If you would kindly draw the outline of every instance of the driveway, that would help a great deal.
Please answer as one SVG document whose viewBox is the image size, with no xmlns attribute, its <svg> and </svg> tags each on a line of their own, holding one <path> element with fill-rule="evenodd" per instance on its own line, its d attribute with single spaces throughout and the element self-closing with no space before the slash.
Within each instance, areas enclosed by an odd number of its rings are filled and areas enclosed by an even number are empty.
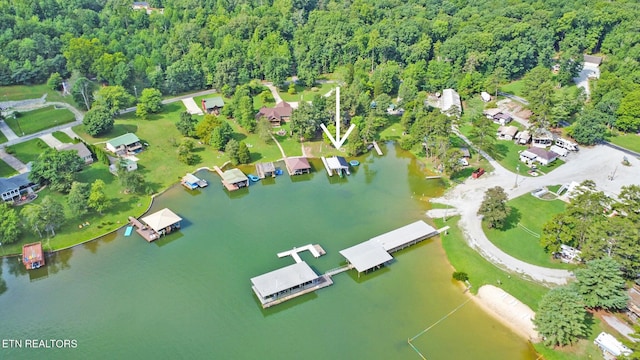
<svg viewBox="0 0 640 360">
<path fill-rule="evenodd" d="M 538 282 L 554 284 L 565 284 L 572 274 L 565 270 L 546 268 L 529 264 L 513 257 L 505 253 L 488 240 L 482 229 L 481 220 L 477 213 L 484 196 L 485 191 L 491 187 L 500 186 L 504 188 L 510 199 L 523 195 L 543 186 L 561 184 L 567 184 L 573 181 L 581 182 L 587 179 L 593 180 L 599 189 L 611 196 L 617 196 L 622 186 L 629 185 L 637 183 L 637 173 L 640 168 L 640 161 L 634 158 L 630 159 L 631 166 L 625 166 L 621 164 L 624 154 L 617 150 L 601 145 L 595 147 L 582 149 L 563 165 L 548 174 L 536 177 L 517 176 L 518 182 L 516 187 L 516 174 L 505 169 L 487 154 L 482 154 L 488 159 L 495 170 L 482 176 L 478 179 L 469 179 L 446 193 L 443 197 L 431 200 L 435 202 L 450 205 L 461 215 L 459 225 L 465 235 L 467 242 L 488 260 L 501 267 L 524 275 Z M 613 181 L 607 178 L 613 175 Z"/>
<path fill-rule="evenodd" d="M 203 110 L 197 105 L 192 97 L 186 99 L 182 99 L 182 101 L 186 108 L 190 115 L 203 115 Z"/>
<path fill-rule="evenodd" d="M 20 173 L 24 173 L 28 171 L 28 170 L 25 164 L 15 157 L 9 154 L 2 148 L 0 148 L 0 159 L 6 163 L 14 169 Z"/>
</svg>

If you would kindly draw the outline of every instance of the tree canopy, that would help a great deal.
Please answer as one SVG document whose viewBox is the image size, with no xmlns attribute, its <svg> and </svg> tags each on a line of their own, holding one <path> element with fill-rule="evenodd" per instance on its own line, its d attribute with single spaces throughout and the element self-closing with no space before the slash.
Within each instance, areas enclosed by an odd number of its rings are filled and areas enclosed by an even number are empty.
<svg viewBox="0 0 640 360">
<path fill-rule="evenodd" d="M 544 343 L 548 346 L 554 346 L 558 345 L 562 346 L 571 344 L 580 338 L 588 335 L 588 328 L 586 324 L 586 312 L 581 298 L 577 291 L 571 286 L 564 286 L 550 290 L 541 300 L 533 322 L 537 330 L 544 339 Z"/>
</svg>

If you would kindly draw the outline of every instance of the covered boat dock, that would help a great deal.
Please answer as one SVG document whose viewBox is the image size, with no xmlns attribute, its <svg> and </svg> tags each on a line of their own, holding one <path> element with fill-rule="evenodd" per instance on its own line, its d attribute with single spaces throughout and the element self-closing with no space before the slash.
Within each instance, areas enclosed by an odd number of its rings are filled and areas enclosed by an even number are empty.
<svg viewBox="0 0 640 360">
<path fill-rule="evenodd" d="M 215 166 L 214 170 L 220 175 L 222 183 L 228 191 L 235 191 L 241 188 L 248 187 L 249 185 L 249 180 L 247 176 L 240 170 L 236 168 L 228 170 L 223 172 L 219 167 Z"/>
<path fill-rule="evenodd" d="M 306 262 L 300 262 L 281 268 L 259 276 L 251 278 L 252 288 L 257 297 L 261 303 L 263 308 L 267 308 L 281 303 L 295 297 L 300 296 L 332 284 L 332 280 L 327 276 L 320 276 L 314 272 Z"/>
<path fill-rule="evenodd" d="M 136 232 L 142 236 L 146 241 L 151 242 L 157 239 L 161 236 L 168 234 L 173 231 L 180 228 L 181 224 L 182 218 L 167 208 L 166 208 L 140 219 L 141 221 L 133 217 L 129 217 L 130 223 L 136 227 Z"/>
<path fill-rule="evenodd" d="M 276 176 L 275 172 L 276 172 L 275 166 L 273 162 L 267 162 L 265 163 L 258 163 L 255 165 L 258 176 L 260 179 L 264 179 L 266 177 L 274 177 Z"/>
<path fill-rule="evenodd" d="M 201 179 L 190 173 L 188 173 L 182 178 L 181 183 L 182 185 L 191 190 L 193 190 L 197 188 L 203 188 L 207 186 L 208 186 L 208 184 L 206 180 Z"/>
<path fill-rule="evenodd" d="M 345 174 L 350 176 L 349 168 L 349 164 L 344 157 L 340 156 L 333 156 L 328 158 L 320 157 L 326 169 L 329 176 L 333 176 L 334 173 L 341 177 Z"/>
<path fill-rule="evenodd" d="M 369 240 L 339 251 L 340 254 L 344 256 L 351 265 L 360 273 L 365 272 L 372 269 L 376 269 L 392 261 L 393 258 L 379 243 Z"/>
<path fill-rule="evenodd" d="M 22 261 L 25 266 L 27 270 L 37 269 L 45 265 L 45 260 L 41 242 L 32 243 L 23 245 L 22 252 Z"/>
</svg>

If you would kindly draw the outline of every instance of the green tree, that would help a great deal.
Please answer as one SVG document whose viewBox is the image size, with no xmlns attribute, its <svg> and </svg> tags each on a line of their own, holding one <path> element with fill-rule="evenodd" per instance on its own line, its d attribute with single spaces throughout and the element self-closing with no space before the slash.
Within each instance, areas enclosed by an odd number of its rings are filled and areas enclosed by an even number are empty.
<svg viewBox="0 0 640 360">
<path fill-rule="evenodd" d="M 238 156 L 238 163 L 243 164 L 247 164 L 251 162 L 251 158 L 250 151 L 248 147 L 245 142 L 244 143 L 243 141 L 239 143 Z"/>
<path fill-rule="evenodd" d="M 71 71 L 75 70 L 79 71 L 81 75 L 85 76 L 89 75 L 93 64 L 105 51 L 104 47 L 97 38 L 89 39 L 81 37 L 83 38 L 74 38 L 70 39 L 67 47 L 63 54 L 67 61 L 67 68 Z"/>
<path fill-rule="evenodd" d="M 451 175 L 461 170 L 462 166 L 460 159 L 462 159 L 462 151 L 457 148 L 450 148 L 445 154 L 442 160 L 442 164 L 444 165 L 444 170 L 447 174 Z"/>
<path fill-rule="evenodd" d="M 614 260 L 608 257 L 600 259 L 587 261 L 586 268 L 576 269 L 575 274 L 577 280 L 576 287 L 586 306 L 592 308 L 601 308 L 607 310 L 620 310 L 626 308 L 628 300 L 628 296 L 625 285 L 625 281 L 620 270 L 620 265 Z"/>
<path fill-rule="evenodd" d="M 144 187 L 145 183 L 144 176 L 140 172 L 134 171 L 128 171 L 125 166 L 120 166 L 118 170 L 118 176 L 119 182 L 123 189 L 124 193 L 139 193 Z"/>
<path fill-rule="evenodd" d="M 52 73 L 47 81 L 47 85 L 50 89 L 55 90 L 59 90 L 62 85 L 63 80 L 61 75 L 57 72 L 53 72 L 55 73 Z"/>
<path fill-rule="evenodd" d="M 13 208 L 6 202 L 0 202 L 0 243 L 4 244 L 8 244 L 15 243 L 19 238 L 21 231 L 20 225 L 20 221 L 17 211 Z"/>
<path fill-rule="evenodd" d="M 270 123 L 266 118 L 262 117 L 257 121 L 256 132 L 260 139 L 264 142 L 268 144 L 272 143 L 273 139 L 272 138 L 272 133 L 273 129 L 271 124 Z"/>
<path fill-rule="evenodd" d="M 232 139 L 233 131 L 232 127 L 226 121 L 222 121 L 221 124 L 213 129 L 210 138 L 210 143 L 213 148 L 217 150 L 222 151 L 230 140 Z"/>
<path fill-rule="evenodd" d="M 108 199 L 105 193 L 105 184 L 103 180 L 97 179 L 91 184 L 91 188 L 89 196 L 87 203 L 87 206 L 95 210 L 100 214 L 107 208 L 108 203 Z"/>
<path fill-rule="evenodd" d="M 597 110 L 589 109 L 585 109 L 578 117 L 575 123 L 570 126 L 569 133 L 580 145 L 594 145 L 604 140 L 607 130 L 604 120 L 607 118 L 607 115 Z"/>
<path fill-rule="evenodd" d="M 76 103 L 84 105 L 85 110 L 89 110 L 94 100 L 93 96 L 94 84 L 88 79 L 84 77 L 81 77 L 74 81 L 72 86 L 71 93 L 73 98 Z"/>
<path fill-rule="evenodd" d="M 225 152 L 233 165 L 236 165 L 240 163 L 239 156 L 239 147 L 240 149 L 239 143 L 234 139 L 230 139 L 232 140 L 229 140 L 225 147 Z"/>
<path fill-rule="evenodd" d="M 198 120 L 193 117 L 189 112 L 185 111 L 180 114 L 180 118 L 176 125 L 179 132 L 184 136 L 188 136 L 192 137 L 196 135 L 195 129 L 197 123 L 198 125 Z"/>
<path fill-rule="evenodd" d="M 113 128 L 115 122 L 114 117 L 112 112 L 103 106 L 94 106 L 84 115 L 83 122 L 84 128 L 87 133 L 92 136 L 98 136 L 110 132 Z"/>
<path fill-rule="evenodd" d="M 474 143 L 482 150 L 486 152 L 490 152 L 494 149 L 495 143 L 495 132 L 492 121 L 484 116 L 480 115 L 472 120 L 473 127 L 470 135 L 474 138 Z M 482 153 L 478 152 L 478 161 L 481 157 L 481 154 Z"/>
<path fill-rule="evenodd" d="M 66 219 L 65 218 L 64 209 L 62 205 L 49 196 L 45 196 L 45 197 L 39 206 L 41 210 L 40 214 L 44 230 L 50 232 L 51 236 L 55 236 L 55 229 L 56 229 L 63 225 Z"/>
<path fill-rule="evenodd" d="M 210 138 L 213 130 L 217 127 L 221 126 L 223 121 L 222 119 L 216 116 L 211 114 L 206 114 L 200 122 L 195 126 L 195 133 L 196 137 L 205 140 Z"/>
<path fill-rule="evenodd" d="M 630 132 L 640 130 L 640 90 L 635 90 L 625 95 L 621 101 L 617 113 L 618 117 L 615 124 L 616 128 L 623 131 Z"/>
<path fill-rule="evenodd" d="M 49 148 L 39 155 L 32 165 L 32 169 L 29 174 L 29 178 L 32 182 L 42 184 L 48 184 L 51 189 L 55 191 L 67 192 L 69 191 L 78 171 L 84 166 L 84 162 L 77 154 L 77 152 L 69 151 L 59 151 Z"/>
<path fill-rule="evenodd" d="M 67 198 L 67 203 L 71 212 L 74 217 L 79 217 L 87 213 L 88 210 L 87 203 L 89 197 L 90 189 L 90 185 L 86 183 L 77 182 L 73 182 Z"/>
<path fill-rule="evenodd" d="M 105 86 L 99 89 L 95 94 L 95 106 L 99 105 L 110 111 L 113 116 L 117 115 L 120 111 L 130 106 L 135 100 L 133 96 L 128 93 L 124 87 L 118 85 L 116 86 Z"/>
<path fill-rule="evenodd" d="M 570 286 L 564 286 L 555 288 L 549 291 L 541 300 L 533 322 L 537 330 L 543 338 L 544 344 L 548 346 L 563 346 L 572 344 L 579 338 L 587 336 L 589 330 L 586 324 L 586 312 L 580 296 L 574 288 Z"/>
<path fill-rule="evenodd" d="M 140 97 L 138 100 L 137 108 L 142 107 L 146 110 L 146 114 L 151 114 L 160 112 L 162 108 L 162 94 L 159 90 L 152 88 L 145 88 L 142 92 Z"/>
<path fill-rule="evenodd" d="M 189 139 L 183 139 L 177 149 L 178 156 L 178 160 L 188 165 L 192 165 L 196 162 L 196 158 L 194 154 L 193 155 L 193 150 L 195 146 L 193 140 Z"/>
<path fill-rule="evenodd" d="M 508 199 L 507 195 L 502 187 L 499 186 L 488 189 L 482 202 L 477 214 L 483 216 L 483 221 L 487 221 L 489 228 L 502 228 L 510 212 L 510 208 L 506 204 Z"/>
</svg>

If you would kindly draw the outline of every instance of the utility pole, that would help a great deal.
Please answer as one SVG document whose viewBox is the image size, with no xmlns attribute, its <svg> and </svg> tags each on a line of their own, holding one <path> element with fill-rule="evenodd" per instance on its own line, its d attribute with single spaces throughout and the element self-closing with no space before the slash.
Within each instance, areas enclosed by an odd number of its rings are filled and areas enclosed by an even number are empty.
<svg viewBox="0 0 640 360">
<path fill-rule="evenodd" d="M 518 186 L 518 178 L 519 174 L 520 166 L 518 163 L 516 166 L 516 171 L 517 171 L 515 180 L 515 184 L 514 188 L 517 188 Z"/>
</svg>

